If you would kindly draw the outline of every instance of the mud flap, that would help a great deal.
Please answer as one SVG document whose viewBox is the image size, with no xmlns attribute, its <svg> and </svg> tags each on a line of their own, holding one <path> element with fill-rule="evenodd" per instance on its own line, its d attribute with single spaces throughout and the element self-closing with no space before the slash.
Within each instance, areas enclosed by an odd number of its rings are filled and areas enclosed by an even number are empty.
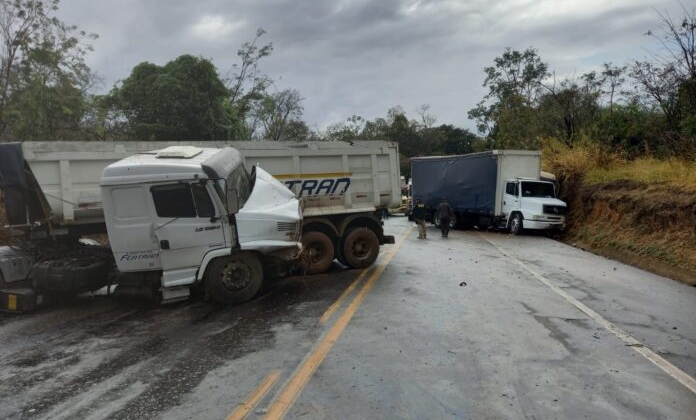
<svg viewBox="0 0 696 420">
<path fill-rule="evenodd" d="M 383 238 L 383 243 L 386 244 L 395 244 L 395 237 L 392 235 L 384 235 Z"/>
</svg>

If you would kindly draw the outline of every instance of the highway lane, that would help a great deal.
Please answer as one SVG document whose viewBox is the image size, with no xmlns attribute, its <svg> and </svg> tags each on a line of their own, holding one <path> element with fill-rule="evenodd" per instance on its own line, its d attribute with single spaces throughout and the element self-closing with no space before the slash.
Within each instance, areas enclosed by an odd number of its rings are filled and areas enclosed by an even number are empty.
<svg viewBox="0 0 696 420">
<path fill-rule="evenodd" d="M 539 236 L 512 236 L 491 232 L 455 231 L 445 240 L 430 226 L 428 240 L 418 240 L 414 226 L 401 216 L 386 220 L 386 231 L 397 236 L 397 244 L 384 246 L 378 264 L 367 270 L 346 270 L 336 264 L 331 272 L 318 276 L 290 278 L 269 286 L 263 295 L 244 305 L 231 308 L 199 301 L 155 308 L 103 299 L 82 299 L 65 306 L 20 316 L 0 315 L 0 418 L 180 419 L 273 418 L 311 419 L 512 418 L 646 418 L 690 419 L 696 417 L 696 395 L 690 387 L 696 368 L 696 289 Z"/>
<path fill-rule="evenodd" d="M 492 232 L 456 231 L 444 240 L 432 226 L 425 241 L 419 241 L 414 231 L 395 256 L 344 333 L 297 401 L 287 418 L 463 418 L 510 419 L 514 418 L 563 419 L 602 418 L 687 419 L 696 418 L 696 397 L 693 386 L 696 363 L 696 289 L 624 265 L 539 236 L 514 237 Z M 652 351 L 675 368 L 662 369 L 638 351 Z M 387 224 L 394 230 L 408 226 L 403 219 L 390 219 Z M 577 304 L 597 313 L 595 319 L 581 310 Z M 639 342 L 625 342 L 629 338 L 616 336 L 620 330 Z M 675 378 L 675 369 L 687 377 Z"/>
</svg>

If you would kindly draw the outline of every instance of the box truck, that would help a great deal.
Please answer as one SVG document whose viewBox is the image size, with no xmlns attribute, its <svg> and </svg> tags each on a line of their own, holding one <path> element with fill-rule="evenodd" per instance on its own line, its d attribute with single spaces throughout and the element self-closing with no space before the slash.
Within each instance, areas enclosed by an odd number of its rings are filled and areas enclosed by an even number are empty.
<svg viewBox="0 0 696 420">
<path fill-rule="evenodd" d="M 412 200 L 425 203 L 430 221 L 439 227 L 439 220 L 434 210 L 441 199 L 446 198 L 454 210 L 455 216 L 450 222 L 452 226 L 508 229 L 514 236 L 524 229 L 554 231 L 565 230 L 567 208 L 566 203 L 556 198 L 555 185 L 551 182 L 540 179 L 541 167 L 541 151 L 493 150 L 465 155 L 420 157 L 411 159 Z"/>
</svg>

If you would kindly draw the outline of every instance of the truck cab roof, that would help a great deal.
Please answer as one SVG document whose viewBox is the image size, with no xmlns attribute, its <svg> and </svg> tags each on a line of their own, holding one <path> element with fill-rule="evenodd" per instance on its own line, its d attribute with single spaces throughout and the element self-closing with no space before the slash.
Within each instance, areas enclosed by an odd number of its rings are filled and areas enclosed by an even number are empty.
<svg viewBox="0 0 696 420">
<path fill-rule="evenodd" d="M 164 181 L 192 179 L 197 178 L 225 178 L 231 169 L 242 163 L 241 156 L 237 150 L 230 148 L 200 148 L 175 146 L 169 148 L 136 154 L 111 164 L 103 170 L 101 182 L 102 186 Z"/>
</svg>

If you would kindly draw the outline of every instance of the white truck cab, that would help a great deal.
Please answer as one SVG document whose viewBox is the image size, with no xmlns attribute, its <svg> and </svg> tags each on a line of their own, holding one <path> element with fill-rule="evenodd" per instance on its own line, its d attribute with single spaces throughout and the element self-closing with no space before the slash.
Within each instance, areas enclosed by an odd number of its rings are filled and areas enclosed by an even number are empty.
<svg viewBox="0 0 696 420">
<path fill-rule="evenodd" d="M 113 163 L 104 169 L 101 180 L 104 215 L 110 244 L 119 273 L 130 273 L 161 272 L 161 289 L 164 301 L 179 300 L 188 297 L 190 285 L 203 281 L 209 297 L 225 303 L 236 303 L 250 299 L 260 288 L 263 277 L 263 267 L 296 259 L 300 252 L 301 212 L 298 201 L 288 189 L 262 169 L 255 166 L 250 174 L 246 171 L 238 151 L 231 148 L 216 149 L 185 146 L 174 146 L 158 151 L 137 154 Z"/>
<path fill-rule="evenodd" d="M 511 233 L 518 234 L 523 228 L 537 230 L 564 230 L 566 226 L 566 216 L 567 208 L 566 203 L 556 198 L 555 187 L 553 183 L 532 178 L 517 178 L 506 180 L 503 194 L 502 207 L 504 217 Z"/>
</svg>

